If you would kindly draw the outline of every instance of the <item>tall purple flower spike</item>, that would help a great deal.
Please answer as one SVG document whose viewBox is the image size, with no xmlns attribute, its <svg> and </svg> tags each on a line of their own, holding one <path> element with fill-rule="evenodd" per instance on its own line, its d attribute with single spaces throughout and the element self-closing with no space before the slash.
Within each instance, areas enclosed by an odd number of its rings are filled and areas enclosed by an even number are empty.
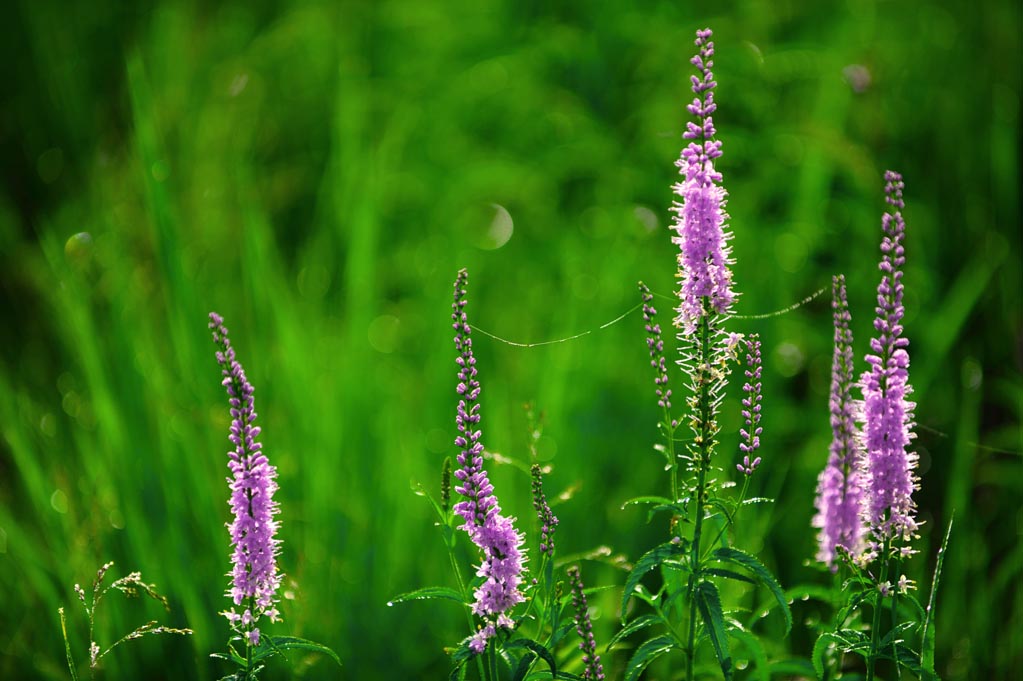
<svg viewBox="0 0 1023 681">
<path fill-rule="evenodd" d="M 873 325 L 878 335 L 869 342 L 872 353 L 865 358 L 871 369 L 862 374 L 860 382 L 863 398 L 863 435 L 865 454 L 862 460 L 865 492 L 862 514 L 876 541 L 912 538 L 917 528 L 912 494 L 919 486 L 915 473 L 917 454 L 906 451 L 914 435 L 912 430 L 914 403 L 907 400 L 912 391 L 908 381 L 909 356 L 907 349 L 909 342 L 903 335 L 903 277 L 905 224 L 901 212 L 904 207 L 902 176 L 888 170 L 885 174 L 887 202 L 893 211 L 883 214 L 882 260 L 879 266 L 882 276 L 877 292 L 876 318 Z"/>
<path fill-rule="evenodd" d="M 700 73 L 690 77 L 695 98 L 686 108 L 697 120 L 688 122 L 683 138 L 690 141 L 676 164 L 685 180 L 672 187 L 680 201 L 673 202 L 674 221 L 673 228 L 677 233 L 671 240 L 680 247 L 678 262 L 682 280 L 678 313 L 675 323 L 686 334 L 693 334 L 700 319 L 711 311 L 723 314 L 730 312 L 736 296 L 732 289 L 730 248 L 726 242 L 732 237 L 727 231 L 725 207 L 727 194 L 721 185 L 722 175 L 714 168 L 714 159 L 721 156 L 721 142 L 713 139 L 716 132 L 712 117 L 716 107 L 713 91 L 716 85 L 712 73 L 714 48 L 711 29 L 697 31 L 696 45 L 699 51 L 690 61 Z"/>
<path fill-rule="evenodd" d="M 234 353 L 222 317 L 212 311 L 209 315 L 209 327 L 217 348 L 216 359 L 222 370 L 223 383 L 228 394 L 232 421 L 229 438 L 235 449 L 229 453 L 228 465 L 232 475 L 228 480 L 231 490 L 230 505 L 234 520 L 229 524 L 232 546 L 232 585 L 228 594 L 235 605 L 244 608 L 240 614 L 232 608 L 224 614 L 234 626 L 239 626 L 250 644 L 259 645 L 260 633 L 256 623 L 265 614 L 273 621 L 279 621 L 277 592 L 282 579 L 275 561 L 280 549 L 280 540 L 276 538 L 278 506 L 272 497 L 277 489 L 275 467 L 270 464 L 257 439 L 261 429 L 253 424 L 257 415 L 254 409 L 253 389 Z"/>
<path fill-rule="evenodd" d="M 485 624 L 472 636 L 469 647 L 476 654 L 482 653 L 489 639 L 495 635 L 497 627 L 511 628 L 515 624 L 507 613 L 525 598 L 519 589 L 522 579 L 524 557 L 522 548 L 523 538 L 515 529 L 514 519 L 503 516 L 483 465 L 479 407 L 480 384 L 477 379 L 476 363 L 472 349 L 471 330 L 465 310 L 468 275 L 466 269 L 461 269 L 455 282 L 452 318 L 457 352 L 459 401 L 456 416 L 457 435 L 455 443 L 461 450 L 457 458 L 460 468 L 454 472 L 459 484 L 455 490 L 465 498 L 454 506 L 454 511 L 465 520 L 461 526 L 482 552 L 483 558 L 476 575 L 486 579 L 474 594 L 473 612 L 485 620 Z"/>
<path fill-rule="evenodd" d="M 819 528 L 817 559 L 836 570 L 837 547 L 841 546 L 849 555 L 856 556 L 863 551 L 863 527 L 861 511 L 863 493 L 861 475 L 859 468 L 862 450 L 857 436 L 855 402 L 852 397 L 853 377 L 853 336 L 850 328 L 851 318 L 847 300 L 844 274 L 833 277 L 833 299 L 834 343 L 830 402 L 830 422 L 833 436 L 827 465 L 819 476 L 815 505 L 817 510 L 812 526 Z"/>
<path fill-rule="evenodd" d="M 762 429 L 759 425 L 761 418 L 762 384 L 761 380 L 762 372 L 761 342 L 755 333 L 746 342 L 746 360 L 747 368 L 745 372 L 746 382 L 743 387 L 745 395 L 742 401 L 742 413 L 746 425 L 739 431 L 743 441 L 740 445 L 740 450 L 744 455 L 742 463 L 737 465 L 738 470 L 748 476 L 752 474 L 761 463 L 761 457 L 757 456 L 751 460 L 759 446 Z"/>
</svg>

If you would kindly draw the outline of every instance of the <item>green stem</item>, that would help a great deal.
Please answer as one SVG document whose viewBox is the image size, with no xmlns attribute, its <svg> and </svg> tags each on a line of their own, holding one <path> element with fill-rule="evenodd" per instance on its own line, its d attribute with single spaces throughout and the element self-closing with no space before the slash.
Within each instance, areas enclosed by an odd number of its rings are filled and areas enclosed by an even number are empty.
<svg viewBox="0 0 1023 681">
<path fill-rule="evenodd" d="M 897 615 L 898 580 L 901 573 L 901 554 L 896 545 L 896 556 L 894 560 L 894 570 L 892 576 L 894 582 L 892 592 L 892 597 L 890 610 L 891 618 L 891 629 L 894 630 L 898 622 Z M 898 659 L 896 643 L 897 637 L 893 635 L 892 640 L 892 653 L 896 671 L 896 678 L 901 680 L 901 667 L 898 663 Z"/>
<path fill-rule="evenodd" d="M 887 580 L 889 569 L 889 558 L 890 540 L 886 538 L 883 542 L 881 554 L 881 570 L 878 585 L 877 601 L 874 606 L 869 655 L 867 662 L 867 668 L 866 681 L 873 681 L 875 673 L 875 664 L 878 652 L 881 614 L 883 607 L 883 596 L 880 590 Z"/>
<path fill-rule="evenodd" d="M 673 503 L 678 503 L 680 499 L 678 484 L 678 461 L 674 447 L 674 429 L 668 408 L 664 406 L 664 420 L 662 425 L 665 433 L 666 447 L 670 470 L 671 497 Z"/>
<path fill-rule="evenodd" d="M 726 530 L 733 524 L 744 501 L 748 490 L 750 477 L 747 475 L 745 477 L 743 486 L 740 493 L 739 498 L 734 508 L 731 512 L 726 513 L 726 520 L 723 524 L 718 533 L 708 547 L 708 553 L 716 545 Z"/>
<path fill-rule="evenodd" d="M 692 681 L 694 677 L 695 643 L 697 622 L 695 597 L 697 581 L 701 571 L 701 539 L 703 524 L 707 469 L 709 465 L 711 443 L 713 435 L 711 425 L 712 412 L 710 393 L 710 325 L 708 317 L 706 298 L 704 304 L 704 315 L 701 319 L 699 329 L 699 350 L 695 369 L 699 392 L 697 407 L 699 411 L 699 432 L 697 469 L 696 504 L 689 580 L 687 590 L 687 595 L 690 606 L 687 665 L 686 680 Z"/>
<path fill-rule="evenodd" d="M 496 643 L 493 639 L 488 643 L 487 652 L 488 663 L 487 667 L 488 673 L 488 678 L 492 681 L 498 681 L 499 677 L 497 668 L 496 649 L 495 651 Z"/>
<path fill-rule="evenodd" d="M 468 594 L 454 551 L 455 543 L 453 539 L 455 533 L 451 533 L 452 541 L 445 540 L 445 545 L 447 549 L 448 555 L 458 586 L 459 591 L 464 604 L 468 599 Z M 475 633 L 475 626 L 471 612 L 467 609 L 463 609 L 465 613 L 470 634 Z M 483 669 L 482 661 L 476 656 L 477 665 L 481 679 L 483 676 Z M 449 514 L 446 520 L 454 531 L 455 529 L 451 523 L 453 518 L 453 514 Z"/>
</svg>

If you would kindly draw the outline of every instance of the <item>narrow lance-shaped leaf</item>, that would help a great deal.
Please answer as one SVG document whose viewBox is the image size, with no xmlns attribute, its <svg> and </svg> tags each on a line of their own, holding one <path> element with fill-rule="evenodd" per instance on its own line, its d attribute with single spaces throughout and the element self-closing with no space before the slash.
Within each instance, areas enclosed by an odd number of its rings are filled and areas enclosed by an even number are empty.
<svg viewBox="0 0 1023 681">
<path fill-rule="evenodd" d="M 838 646 L 840 650 L 844 650 L 849 646 L 849 642 L 839 635 L 832 632 L 825 632 L 820 635 L 815 643 L 812 654 L 812 663 L 818 679 L 823 681 L 824 677 L 824 657 L 829 645 L 834 644 Z"/>
<path fill-rule="evenodd" d="M 399 603 L 419 600 L 442 599 L 451 600 L 462 604 L 466 604 L 461 594 L 454 589 L 447 587 L 433 586 L 435 587 L 426 587 L 410 592 L 399 595 L 388 602 L 389 607 Z"/>
<path fill-rule="evenodd" d="M 553 655 L 546 647 L 536 641 L 526 638 L 520 638 L 509 642 L 505 645 L 505 649 L 525 648 L 542 659 L 549 667 L 554 678 L 558 677 L 557 665 Z"/>
<path fill-rule="evenodd" d="M 626 670 L 625 681 L 636 681 L 645 668 L 658 657 L 672 650 L 675 646 L 675 642 L 670 636 L 664 635 L 647 641 L 638 648 L 629 661 Z"/>
<path fill-rule="evenodd" d="M 696 592 L 697 606 L 700 612 L 723 674 L 726 681 L 732 678 L 733 672 L 733 666 L 729 648 L 719 593 L 716 586 L 711 581 L 702 581 L 697 585 Z"/>
<path fill-rule="evenodd" d="M 732 562 L 749 569 L 756 577 L 759 582 L 768 588 L 781 608 L 786 623 L 786 635 L 791 631 L 792 623 L 792 615 L 785 595 L 780 585 L 775 578 L 757 558 L 738 549 L 730 547 L 722 547 L 715 550 L 712 555 L 718 560 Z"/>
<path fill-rule="evenodd" d="M 255 652 L 252 659 L 256 662 L 267 658 L 275 654 L 281 654 L 288 650 L 301 650 L 323 654 L 331 658 L 338 666 L 342 665 L 340 658 L 333 650 L 316 642 L 293 636 L 278 636 L 270 638 L 265 646 L 260 646 Z"/>
<path fill-rule="evenodd" d="M 630 622 L 617 632 L 608 643 L 607 649 L 610 650 L 615 644 L 640 630 L 664 621 L 660 615 L 647 613 Z"/>
<path fill-rule="evenodd" d="M 680 544 L 669 541 L 656 547 L 641 557 L 629 574 L 626 582 L 621 605 L 622 616 L 624 621 L 626 607 L 636 588 L 644 575 L 668 559 L 684 556 L 684 547 Z"/>
</svg>

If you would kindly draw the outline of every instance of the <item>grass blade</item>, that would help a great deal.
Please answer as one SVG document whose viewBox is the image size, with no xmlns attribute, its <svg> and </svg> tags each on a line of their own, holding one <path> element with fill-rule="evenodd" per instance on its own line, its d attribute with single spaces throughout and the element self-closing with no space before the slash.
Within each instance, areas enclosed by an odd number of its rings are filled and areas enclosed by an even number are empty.
<svg viewBox="0 0 1023 681">
<path fill-rule="evenodd" d="M 935 633 L 933 625 L 934 610 L 936 602 L 936 595 L 939 584 L 946 550 L 950 537 L 954 520 L 954 513 L 948 524 L 945 535 L 937 556 L 936 565 L 921 635 L 922 643 L 920 662 L 923 669 L 930 673 L 934 674 L 935 640 Z"/>
</svg>

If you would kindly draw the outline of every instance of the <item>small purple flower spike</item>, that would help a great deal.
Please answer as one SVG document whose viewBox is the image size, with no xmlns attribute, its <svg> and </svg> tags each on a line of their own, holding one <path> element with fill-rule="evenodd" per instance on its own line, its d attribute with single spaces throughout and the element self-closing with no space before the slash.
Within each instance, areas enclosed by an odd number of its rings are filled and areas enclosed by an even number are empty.
<svg viewBox="0 0 1023 681">
<path fill-rule="evenodd" d="M 257 415 L 254 409 L 253 388 L 235 354 L 222 318 L 212 311 L 209 315 L 209 326 L 217 348 L 216 359 L 221 368 L 224 385 L 228 394 L 232 421 L 229 438 L 235 449 L 228 454 L 232 476 L 229 480 L 231 492 L 230 503 L 234 518 L 229 526 L 233 550 L 232 587 L 228 593 L 235 606 L 244 606 L 244 612 L 239 615 L 233 608 L 223 614 L 235 625 L 240 622 L 245 634 L 253 645 L 258 644 L 259 631 L 255 624 L 265 614 L 273 621 L 279 621 L 277 592 L 282 579 L 277 567 L 276 558 L 280 550 L 280 540 L 276 538 L 278 506 L 272 497 L 277 489 L 275 467 L 271 465 L 256 439 L 261 429 L 253 424 Z"/>
<path fill-rule="evenodd" d="M 915 435 L 912 430 L 914 403 L 907 400 L 912 391 L 908 381 L 909 355 L 907 349 L 909 342 L 903 335 L 904 295 L 903 279 L 905 225 L 901 211 L 904 207 L 902 176 L 889 170 L 885 174 L 887 204 L 894 210 L 883 215 L 882 259 L 879 268 L 883 274 L 877 292 L 876 318 L 873 325 L 878 335 L 869 342 L 872 353 L 865 357 L 871 368 L 862 374 L 860 384 L 863 396 L 863 435 L 865 450 L 862 468 L 865 492 L 863 517 L 877 541 L 896 539 L 911 540 L 917 529 L 913 492 L 919 487 L 915 472 L 917 455 L 906 450 Z"/>
<path fill-rule="evenodd" d="M 712 117 L 716 107 L 714 100 L 713 60 L 714 50 L 711 29 L 697 31 L 696 46 L 700 52 L 690 60 L 700 73 L 691 77 L 694 99 L 687 109 L 698 121 L 688 123 L 683 139 L 691 140 L 676 163 L 684 180 L 672 187 L 679 200 L 673 203 L 674 220 L 673 229 L 678 233 L 671 240 L 680 247 L 678 262 L 682 283 L 679 291 L 680 303 L 675 325 L 682 328 L 684 334 L 693 334 L 700 319 L 712 311 L 721 314 L 729 313 L 736 298 L 732 288 L 730 248 L 727 243 L 731 236 L 725 225 L 727 218 L 725 211 L 727 193 L 721 185 L 722 175 L 714 168 L 714 159 L 721 157 L 721 142 L 713 139 L 716 132 Z"/>
<path fill-rule="evenodd" d="M 847 301 L 844 275 L 833 277 L 833 295 L 834 343 L 830 402 L 832 437 L 828 462 L 818 479 L 816 502 L 817 513 L 813 520 L 813 526 L 819 528 L 817 559 L 836 571 L 837 547 L 842 547 L 850 556 L 858 556 L 863 550 L 863 526 L 861 516 L 862 497 L 863 493 L 859 468 L 862 454 L 855 423 L 855 403 L 851 395 L 853 384 L 853 336 L 850 328 L 851 318 Z"/>
<path fill-rule="evenodd" d="M 540 464 L 532 464 L 531 469 L 533 502 L 541 527 L 540 552 L 553 559 L 555 547 L 553 539 L 554 533 L 559 523 L 558 519 L 553 513 L 548 503 L 543 489 L 542 472 Z"/>
<path fill-rule="evenodd" d="M 455 332 L 456 362 L 459 366 L 457 392 L 459 396 L 456 418 L 458 433 L 455 443 L 461 450 L 457 458 L 460 468 L 454 472 L 459 484 L 455 490 L 465 498 L 454 506 L 454 512 L 465 520 L 461 527 L 482 552 L 483 560 L 476 574 L 486 580 L 474 593 L 473 612 L 487 622 L 472 638 L 470 649 L 477 654 L 484 650 L 487 642 L 496 632 L 496 627 L 510 628 L 515 625 L 507 613 L 525 598 L 519 589 L 522 579 L 524 557 L 522 548 L 523 538 L 514 527 L 514 519 L 503 516 L 483 465 L 479 407 L 480 384 L 477 380 L 476 362 L 472 350 L 471 328 L 465 310 L 468 273 L 462 268 L 455 282 L 452 320 Z"/>
<path fill-rule="evenodd" d="M 658 401 L 658 405 L 667 411 L 671 410 L 671 391 L 668 387 L 668 375 L 664 353 L 664 345 L 660 325 L 656 323 L 657 310 L 652 306 L 653 296 L 649 289 L 642 281 L 638 283 L 643 303 L 642 311 L 647 335 L 647 343 L 652 365 L 655 371 L 655 390 Z"/>
<path fill-rule="evenodd" d="M 585 666 L 582 678 L 588 681 L 603 681 L 605 677 L 600 658 L 596 653 L 597 645 L 594 637 L 582 580 L 578 566 L 571 566 L 567 571 L 571 585 L 573 606 L 575 610 L 575 620 L 577 633 L 582 640 L 579 647 L 583 654 L 582 659 Z"/>
<path fill-rule="evenodd" d="M 744 455 L 742 463 L 737 465 L 737 469 L 747 476 L 752 474 L 761 462 L 761 457 L 751 458 L 759 447 L 762 429 L 759 425 L 761 417 L 762 384 L 761 380 L 762 372 L 761 343 L 757 335 L 753 334 L 745 341 L 747 370 L 745 370 L 746 382 L 743 387 L 745 395 L 742 401 L 742 414 L 745 420 L 745 427 L 739 431 L 744 442 L 740 443 L 740 450 Z"/>
</svg>

